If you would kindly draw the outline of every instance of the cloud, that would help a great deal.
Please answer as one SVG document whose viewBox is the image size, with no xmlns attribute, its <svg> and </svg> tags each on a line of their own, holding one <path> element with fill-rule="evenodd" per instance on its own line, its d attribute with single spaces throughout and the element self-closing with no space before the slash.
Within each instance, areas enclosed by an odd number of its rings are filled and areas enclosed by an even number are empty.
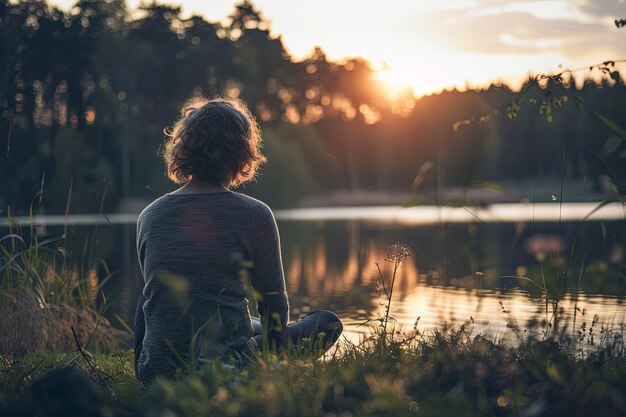
<svg viewBox="0 0 626 417">
<path fill-rule="evenodd" d="M 626 18 L 626 2 L 623 0 L 579 0 L 575 2 L 575 7 L 581 12 L 587 15 L 595 17 L 610 17 L 615 19 Z"/>
<path fill-rule="evenodd" d="M 431 24 L 431 30 L 438 31 L 442 37 L 448 41 L 451 46 L 458 50 L 476 52 L 484 54 L 518 54 L 557 53 L 567 56 L 579 56 L 588 54 L 592 50 L 600 49 L 621 52 L 626 51 L 626 36 L 614 28 L 603 24 L 589 23 L 567 20 L 542 19 L 528 12 L 507 12 L 496 14 L 471 14 L 472 10 L 463 12 L 440 13 L 438 20 Z"/>
</svg>

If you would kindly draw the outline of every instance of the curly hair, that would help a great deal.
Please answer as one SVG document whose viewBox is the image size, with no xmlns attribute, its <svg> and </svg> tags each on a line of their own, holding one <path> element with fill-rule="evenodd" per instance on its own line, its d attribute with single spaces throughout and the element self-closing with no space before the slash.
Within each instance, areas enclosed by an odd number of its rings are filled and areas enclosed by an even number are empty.
<svg viewBox="0 0 626 417">
<path fill-rule="evenodd" d="M 162 153 L 166 166 L 168 177 L 177 184 L 186 184 L 193 177 L 212 184 L 221 184 L 226 183 L 230 186 L 235 187 L 253 180 L 259 168 L 266 160 L 261 151 L 261 132 L 256 120 L 242 100 L 229 98 L 216 98 L 211 100 L 203 99 L 184 106 L 180 117 L 173 126 L 165 129 L 166 139 Z"/>
</svg>

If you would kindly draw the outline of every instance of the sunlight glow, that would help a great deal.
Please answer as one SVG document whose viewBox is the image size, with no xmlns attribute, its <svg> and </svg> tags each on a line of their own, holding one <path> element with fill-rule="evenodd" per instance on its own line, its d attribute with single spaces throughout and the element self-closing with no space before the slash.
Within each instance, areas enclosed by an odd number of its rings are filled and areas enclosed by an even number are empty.
<svg viewBox="0 0 626 417">
<path fill-rule="evenodd" d="M 387 98 L 392 100 L 396 100 L 408 93 L 416 92 L 416 86 L 409 85 L 410 79 L 406 77 L 406 74 L 402 74 L 402 72 L 397 70 L 384 69 L 374 73 L 374 78 L 381 83 L 381 86 Z M 425 85 L 423 91 L 428 93 L 438 86 L 429 86 Z M 418 94 L 421 91 L 417 91 Z"/>
<path fill-rule="evenodd" d="M 307 59 L 316 46 L 321 47 L 329 60 L 343 62 L 352 57 L 362 57 L 376 67 L 387 63 L 385 69 L 377 70 L 374 77 L 391 97 L 401 97 L 409 86 L 418 97 L 452 88 L 463 89 L 484 87 L 494 81 L 505 82 L 517 89 L 528 78 L 528 74 L 555 72 L 562 66 L 571 68 L 584 67 L 611 59 L 618 60 L 626 49 L 626 39 L 621 31 L 616 29 L 610 16 L 605 16 L 583 2 L 560 0 L 525 1 L 451 0 L 444 2 L 417 2 L 413 0 L 401 0 L 388 4 L 367 0 L 346 0 L 339 2 L 320 0 L 314 3 L 283 0 L 252 0 L 270 24 L 272 36 L 280 36 L 289 55 L 295 60 Z M 197 13 L 214 22 L 226 22 L 236 0 L 162 0 L 164 4 L 181 6 L 183 19 Z M 50 0 L 67 11 L 76 0 Z M 140 0 L 126 0 L 131 10 L 140 5 Z"/>
</svg>

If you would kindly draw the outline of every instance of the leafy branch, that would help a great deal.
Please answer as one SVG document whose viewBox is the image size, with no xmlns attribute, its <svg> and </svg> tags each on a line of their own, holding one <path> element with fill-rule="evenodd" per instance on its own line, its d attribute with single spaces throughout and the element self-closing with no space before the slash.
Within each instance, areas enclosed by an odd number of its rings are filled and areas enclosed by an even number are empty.
<svg viewBox="0 0 626 417">
<path fill-rule="evenodd" d="M 598 70 L 608 77 L 615 79 L 619 76 L 615 70 L 615 64 L 626 63 L 626 59 L 620 60 L 609 60 L 597 64 L 571 69 L 565 69 L 558 73 L 554 74 L 538 74 L 530 78 L 522 87 L 513 99 L 504 110 L 494 110 L 492 115 L 506 114 L 508 119 L 514 119 L 518 115 L 526 95 L 535 87 L 540 87 L 542 82 L 546 82 L 546 92 L 544 93 L 545 99 L 541 102 L 540 113 L 545 115 L 548 122 L 552 122 L 552 118 L 553 110 L 561 108 L 564 103 L 568 101 L 568 96 L 579 97 L 576 102 L 581 109 L 582 98 L 578 95 L 570 94 L 570 88 L 569 80 L 564 79 L 567 74 L 572 75 L 577 72 Z M 461 126 L 468 125 L 482 124 L 487 122 L 491 119 L 491 114 L 485 114 L 480 116 L 458 121 L 453 124 L 454 131 L 458 131 Z M 528 101 L 534 105 L 537 101 L 532 98 Z M 566 93 L 562 96 L 557 96 L 557 92 Z M 591 112 L 598 117 L 598 112 Z M 609 125 L 613 131 L 614 126 Z M 602 121 L 606 123 L 606 118 Z M 618 133 L 623 133 L 623 129 Z"/>
<path fill-rule="evenodd" d="M 545 89 L 544 96 L 539 105 L 539 114 L 543 115 L 548 123 L 552 123 L 554 113 L 571 100 L 575 103 L 579 111 L 586 110 L 609 129 L 613 133 L 604 142 L 598 155 L 594 155 L 601 161 L 605 161 L 619 149 L 623 142 L 626 142 L 626 129 L 614 120 L 600 112 L 584 100 L 577 90 L 571 88 L 571 78 L 567 79 L 567 75 L 571 76 L 575 73 L 598 70 L 605 77 L 620 82 L 620 76 L 616 69 L 616 64 L 626 63 L 626 59 L 620 60 L 609 60 L 596 64 L 573 69 L 565 69 L 555 74 L 538 74 L 530 78 L 522 87 L 505 109 L 496 109 L 490 114 L 485 114 L 456 122 L 451 126 L 456 133 L 462 126 L 467 126 L 484 124 L 490 121 L 492 115 L 506 114 L 507 119 L 513 120 L 518 116 L 528 93 L 536 87 Z M 616 25 L 626 25 L 626 18 L 616 22 Z M 531 98 L 527 100 L 531 104 L 537 104 L 537 98 Z M 608 174 L 617 185 L 618 183 L 609 172 Z"/>
</svg>

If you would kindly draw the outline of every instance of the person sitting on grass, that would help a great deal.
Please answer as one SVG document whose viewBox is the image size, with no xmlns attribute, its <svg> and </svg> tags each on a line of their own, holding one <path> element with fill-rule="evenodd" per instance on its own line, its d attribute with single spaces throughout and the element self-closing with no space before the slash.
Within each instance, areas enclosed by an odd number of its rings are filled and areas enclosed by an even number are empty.
<svg viewBox="0 0 626 417">
<path fill-rule="evenodd" d="M 340 319 L 331 311 L 315 311 L 288 325 L 289 306 L 285 286 L 278 229 L 271 209 L 261 201 L 230 190 L 254 179 L 258 169 L 266 160 L 261 151 L 261 131 L 256 121 L 242 100 L 218 98 L 198 101 L 184 107 L 181 116 L 171 129 L 167 129 L 163 154 L 169 178 L 182 187 L 155 200 L 140 215 L 137 222 L 137 251 L 144 282 L 143 290 L 137 304 L 135 323 L 135 370 L 139 381 L 146 385 L 158 377 L 173 378 L 189 372 L 207 361 L 216 360 L 242 366 L 250 362 L 262 350 L 283 351 L 289 346 L 310 343 L 322 354 L 336 342 L 343 329 Z M 247 297 L 250 293 L 256 299 L 260 318 L 250 316 Z"/>
</svg>

